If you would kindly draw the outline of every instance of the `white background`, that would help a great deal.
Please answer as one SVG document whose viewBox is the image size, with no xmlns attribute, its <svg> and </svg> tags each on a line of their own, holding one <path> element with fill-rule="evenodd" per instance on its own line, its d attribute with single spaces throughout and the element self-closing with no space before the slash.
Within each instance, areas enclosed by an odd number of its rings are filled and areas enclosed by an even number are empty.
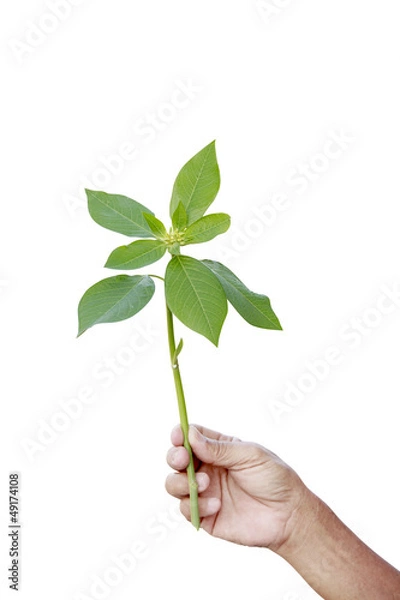
<svg viewBox="0 0 400 600">
<path fill-rule="evenodd" d="M 162 287 L 142 314 L 122 323 L 95 327 L 76 340 L 78 299 L 90 285 L 113 273 L 102 268 L 110 251 L 127 239 L 96 225 L 88 215 L 82 195 L 83 186 L 129 195 L 166 219 L 173 181 L 182 164 L 215 138 L 223 185 L 212 209 L 232 214 L 232 231 L 204 247 L 193 247 L 193 256 L 223 260 L 255 291 L 268 294 L 285 331 L 273 332 L 252 328 L 230 310 L 218 348 L 177 323 L 177 332 L 186 342 L 181 361 L 190 421 L 267 446 L 295 468 L 301 476 L 363 540 L 399 569 L 399 369 L 400 309 L 386 301 L 387 315 L 377 308 L 382 289 L 399 285 L 399 165 L 398 3 L 354 0 L 265 2 L 262 10 L 254 1 L 93 1 L 71 2 L 61 23 L 43 1 L 3 2 L 0 15 L 2 49 L 0 298 L 2 391 L 0 517 L 1 592 L 7 592 L 8 540 L 7 480 L 10 469 L 21 472 L 21 598 L 72 600 L 102 597 L 92 586 L 112 573 L 113 559 L 136 548 L 140 555 L 131 572 L 103 592 L 103 598 L 206 597 L 306 600 L 317 597 L 288 565 L 267 550 L 236 546 L 194 531 L 182 518 L 165 516 L 179 505 L 164 491 L 170 430 L 179 419 L 167 354 Z M 321 361 L 331 345 L 337 347 L 341 364 L 322 368 L 323 381 L 309 379 L 310 362 Z M 112 163 L 115 173 L 104 172 L 104 161 L 128 142 L 137 148 L 134 158 Z M 277 193 L 285 197 L 284 208 L 263 223 L 252 210 L 270 206 Z M 333 133 L 346 138 L 333 159 L 320 157 Z M 291 384 L 312 386 L 290 406 L 284 397 Z M 65 426 L 39 446 L 44 422 Z M 67 420 L 61 403 L 71 400 L 80 417 Z M 303 186 L 293 183 L 296 172 L 312 169 Z M 125 351 L 135 334 L 142 351 Z M 279 417 L 272 407 L 277 398 L 287 410 Z M 183 83 L 193 88 L 187 97 L 176 91 Z M 104 365 L 106 360 L 116 360 L 118 375 Z M 162 274 L 167 259 L 148 270 Z M 142 129 L 155 114 L 157 129 Z M 93 177 L 108 179 L 95 187 Z M 357 318 L 363 332 L 354 334 Z M 93 402 L 81 404 L 85 392 Z M 179 98 L 180 109 L 170 103 Z"/>
</svg>

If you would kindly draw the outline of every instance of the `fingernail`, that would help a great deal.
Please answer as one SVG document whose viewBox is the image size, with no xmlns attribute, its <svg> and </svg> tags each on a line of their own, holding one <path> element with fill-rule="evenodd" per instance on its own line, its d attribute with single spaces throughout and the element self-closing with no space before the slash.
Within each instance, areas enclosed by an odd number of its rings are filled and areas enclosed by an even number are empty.
<svg viewBox="0 0 400 600">
<path fill-rule="evenodd" d="M 216 512 L 220 510 L 221 504 L 220 500 L 217 498 L 209 498 L 208 501 L 208 510 L 214 512 Z"/>
<path fill-rule="evenodd" d="M 176 464 L 177 460 L 177 456 L 179 451 L 178 449 L 174 449 L 174 450 L 171 455 L 171 460 L 173 464 Z"/>
<path fill-rule="evenodd" d="M 196 480 L 198 484 L 198 491 L 201 492 L 205 490 L 207 486 L 208 482 L 208 476 L 204 473 L 197 473 L 196 476 Z"/>
</svg>

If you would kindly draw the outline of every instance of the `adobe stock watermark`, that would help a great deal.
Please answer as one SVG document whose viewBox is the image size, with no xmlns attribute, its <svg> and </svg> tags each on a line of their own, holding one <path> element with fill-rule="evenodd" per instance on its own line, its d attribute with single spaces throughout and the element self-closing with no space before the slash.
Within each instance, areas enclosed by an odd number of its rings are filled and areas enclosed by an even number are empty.
<svg viewBox="0 0 400 600">
<path fill-rule="evenodd" d="M 118 587 L 139 568 L 142 563 L 150 558 L 158 546 L 162 543 L 186 521 L 180 512 L 178 503 L 174 503 L 166 510 L 159 511 L 146 521 L 145 530 L 140 540 L 136 540 L 130 544 L 129 548 L 124 548 L 123 552 L 109 556 L 109 565 L 98 573 L 90 573 L 90 583 L 88 589 L 83 592 L 79 592 L 73 595 L 73 600 L 105 600 Z"/>
<path fill-rule="evenodd" d="M 36 422 L 34 432 L 31 437 L 25 437 L 20 440 L 20 445 L 31 464 L 49 448 L 53 446 L 65 433 L 71 430 L 75 423 L 93 407 L 98 399 L 98 393 L 103 388 L 109 388 L 115 383 L 117 379 L 126 374 L 144 353 L 148 352 L 159 336 L 159 331 L 150 324 L 136 324 L 130 336 L 118 350 L 95 363 L 91 369 L 89 381 L 79 387 L 73 396 L 60 399 L 57 408 L 46 418 L 42 417 Z"/>
<path fill-rule="evenodd" d="M 294 2 L 294 0 L 256 0 L 255 6 L 257 13 L 264 24 L 269 24 L 274 18 L 283 14 Z"/>
<path fill-rule="evenodd" d="M 45 4 L 47 10 L 41 14 L 33 21 L 27 21 L 22 38 L 13 37 L 8 41 L 8 45 L 12 52 L 15 59 L 21 64 L 30 56 L 34 53 L 36 49 L 44 45 L 48 40 L 60 27 L 63 23 L 71 18 L 75 13 L 75 8 L 82 4 L 85 0 L 46 0 Z"/>
<path fill-rule="evenodd" d="M 355 141 L 354 135 L 347 132 L 342 128 L 329 131 L 320 150 L 291 169 L 285 180 L 285 184 L 280 192 L 272 194 L 270 200 L 264 203 L 250 208 L 252 216 L 244 221 L 242 226 L 232 226 L 225 237 L 228 241 L 219 244 L 217 250 L 221 261 L 237 258 L 265 235 L 267 231 L 278 223 L 282 215 L 296 204 L 296 196 L 301 196 L 325 174 L 334 162 L 340 159 Z"/>
<path fill-rule="evenodd" d="M 279 424 L 284 416 L 291 413 L 304 402 L 308 395 L 313 394 L 319 385 L 327 380 L 337 367 L 343 363 L 350 352 L 358 348 L 384 323 L 388 316 L 392 314 L 400 308 L 400 282 L 389 285 L 382 285 L 378 296 L 374 304 L 367 307 L 358 315 L 351 318 L 338 331 L 339 343 L 329 345 L 319 357 L 307 361 L 302 372 L 294 379 L 288 380 L 284 385 L 284 391 L 268 402 L 268 412 L 275 423 Z"/>
<path fill-rule="evenodd" d="M 306 161 L 300 163 L 291 170 L 286 180 L 287 185 L 294 188 L 297 194 L 301 195 L 305 193 L 310 185 L 318 181 L 322 175 L 328 171 L 333 162 L 337 161 L 355 140 L 355 137 L 342 129 L 339 131 L 330 131 L 319 152 L 315 153 Z"/>
<path fill-rule="evenodd" d="M 87 210 L 87 201 L 84 189 L 100 189 L 107 192 L 111 184 L 115 182 L 116 178 L 122 174 L 126 166 L 138 158 L 141 148 L 155 141 L 157 137 L 175 122 L 182 112 L 188 109 L 204 87 L 196 83 L 191 79 L 176 79 L 174 83 L 174 88 L 167 99 L 135 120 L 132 126 L 133 138 L 122 142 L 116 145 L 112 153 L 98 157 L 96 166 L 91 173 L 81 176 L 79 183 L 74 193 L 64 193 L 62 202 L 71 218 L 75 218 L 80 210 Z"/>
</svg>

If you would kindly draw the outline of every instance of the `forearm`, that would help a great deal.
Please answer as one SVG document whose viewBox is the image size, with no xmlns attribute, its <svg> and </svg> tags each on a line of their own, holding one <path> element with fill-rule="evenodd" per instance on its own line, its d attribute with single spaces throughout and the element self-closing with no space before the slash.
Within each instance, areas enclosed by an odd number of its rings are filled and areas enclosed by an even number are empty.
<svg viewBox="0 0 400 600">
<path fill-rule="evenodd" d="M 294 517 L 295 523 L 293 533 L 281 547 L 278 552 L 305 580 L 325 600 L 400 600 L 400 572 L 377 555 L 340 521 L 327 505 L 310 492 L 305 503 Z"/>
</svg>

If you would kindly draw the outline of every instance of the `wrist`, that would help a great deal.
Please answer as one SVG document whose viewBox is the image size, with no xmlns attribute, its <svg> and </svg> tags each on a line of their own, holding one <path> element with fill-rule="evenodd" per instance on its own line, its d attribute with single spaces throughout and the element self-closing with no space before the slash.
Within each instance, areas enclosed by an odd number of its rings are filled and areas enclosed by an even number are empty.
<svg viewBox="0 0 400 600">
<path fill-rule="evenodd" d="M 325 503 L 305 487 L 302 500 L 296 507 L 287 523 L 287 536 L 275 552 L 288 562 L 318 594 L 327 600 L 335 600 L 346 598 L 369 600 L 393 600 L 400 596 L 400 573 L 370 549 L 345 525 Z"/>
<path fill-rule="evenodd" d="M 289 562 L 298 554 L 299 554 L 309 541 L 312 529 L 319 520 L 327 517 L 324 513 L 327 508 L 325 504 L 302 483 L 297 496 L 286 523 L 284 535 L 282 540 L 278 547 L 273 549 L 274 552 Z"/>
</svg>

